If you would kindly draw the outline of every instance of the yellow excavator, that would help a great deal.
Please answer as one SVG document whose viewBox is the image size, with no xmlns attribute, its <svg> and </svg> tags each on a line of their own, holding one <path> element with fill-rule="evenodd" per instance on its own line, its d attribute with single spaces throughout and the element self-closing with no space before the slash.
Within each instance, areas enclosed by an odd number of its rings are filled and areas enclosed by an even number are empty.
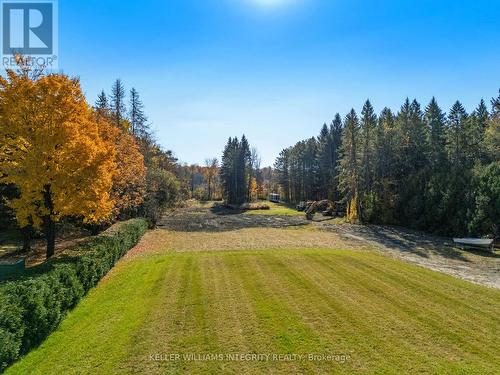
<svg viewBox="0 0 500 375">
<path fill-rule="evenodd" d="M 320 212 L 325 216 L 334 216 L 337 212 L 335 204 L 332 201 L 328 200 L 322 200 L 320 201 L 312 202 L 307 208 L 305 211 L 308 220 L 312 220 L 314 216 L 315 213 Z"/>
</svg>

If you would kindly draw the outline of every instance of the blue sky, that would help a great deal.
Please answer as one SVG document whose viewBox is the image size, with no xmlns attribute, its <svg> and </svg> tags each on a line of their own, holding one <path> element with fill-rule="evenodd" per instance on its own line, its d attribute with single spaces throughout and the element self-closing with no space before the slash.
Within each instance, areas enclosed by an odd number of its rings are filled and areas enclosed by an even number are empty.
<svg viewBox="0 0 500 375">
<path fill-rule="evenodd" d="M 489 99 L 497 94 L 500 87 L 500 14 L 497 1 L 405 0 L 378 1 L 334 0 L 229 0 L 81 1 L 59 0 L 60 68 L 67 74 L 80 76 L 89 101 L 93 102 L 101 89 L 108 91 L 114 79 L 121 78 L 128 89 L 135 87 L 141 95 L 160 143 L 187 163 L 202 163 L 207 157 L 219 157 L 228 137 L 245 133 L 253 146 L 257 147 L 265 165 L 271 165 L 280 150 L 304 138 L 316 135 L 324 122 L 330 122 L 337 111 L 344 115 L 352 107 L 358 110 L 368 97 L 379 112 L 385 105 L 397 110 L 406 97 L 416 97 L 424 106 L 434 94 L 446 111 L 458 98 L 472 111 L 481 98 Z"/>
</svg>

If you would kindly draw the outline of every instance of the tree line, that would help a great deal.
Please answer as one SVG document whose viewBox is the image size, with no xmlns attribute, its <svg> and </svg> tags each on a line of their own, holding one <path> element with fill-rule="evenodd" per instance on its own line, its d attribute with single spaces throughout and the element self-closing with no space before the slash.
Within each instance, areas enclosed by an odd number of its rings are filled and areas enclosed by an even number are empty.
<svg viewBox="0 0 500 375">
<path fill-rule="evenodd" d="M 220 176 L 223 198 L 226 203 L 238 205 L 247 202 L 253 201 L 260 198 L 264 198 L 269 186 L 270 175 L 269 170 L 265 168 L 261 168 L 261 161 L 256 148 L 251 148 L 247 139 L 244 134 L 239 141 L 237 137 L 229 138 L 222 155 L 222 161 L 220 171 Z"/>
<path fill-rule="evenodd" d="M 447 114 L 440 108 L 435 98 L 423 109 L 417 101 L 407 99 L 397 113 L 386 107 L 378 116 L 368 99 L 364 105 L 359 116 L 353 108 L 343 119 L 337 114 L 330 126 L 324 125 L 319 136 L 303 141 L 282 151 L 275 162 L 275 178 L 280 186 L 283 200 L 294 203 L 307 200 L 329 199 L 346 206 L 349 221 L 399 225 L 449 235 L 477 235 L 498 234 L 500 213 L 500 96 L 491 100 L 491 110 L 482 99 L 476 110 L 469 114 L 458 100 Z"/>
<path fill-rule="evenodd" d="M 103 91 L 94 106 L 89 105 L 81 89 L 79 79 L 60 74 L 45 74 L 31 71 L 27 60 L 18 55 L 19 71 L 8 70 L 6 77 L 0 77 L 0 211 L 3 217 L 1 227 L 16 226 L 22 230 L 24 239 L 24 251 L 29 250 L 31 237 L 35 232 L 42 231 L 47 241 L 47 257 L 54 256 L 57 223 L 68 220 L 90 228 L 96 232 L 113 222 L 141 215 L 149 218 L 151 225 L 155 225 L 164 208 L 175 200 L 179 190 L 179 182 L 174 174 L 177 162 L 171 152 L 162 150 L 152 136 L 138 91 L 131 89 L 128 109 L 126 103 L 126 93 L 121 81 L 117 80 L 113 86 L 109 98 Z"/>
</svg>

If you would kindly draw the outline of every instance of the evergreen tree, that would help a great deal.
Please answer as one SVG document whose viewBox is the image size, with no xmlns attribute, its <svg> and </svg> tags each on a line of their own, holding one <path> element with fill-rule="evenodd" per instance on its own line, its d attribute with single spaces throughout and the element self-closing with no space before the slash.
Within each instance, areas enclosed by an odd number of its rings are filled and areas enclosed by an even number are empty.
<svg viewBox="0 0 500 375">
<path fill-rule="evenodd" d="M 374 214 L 369 219 L 376 222 L 385 223 L 394 223 L 397 195 L 396 189 L 397 185 L 396 174 L 397 176 L 397 130 L 395 124 L 395 116 L 389 108 L 384 108 L 380 114 L 375 139 L 375 168 L 374 166 L 375 180 L 374 187 L 375 191 Z"/>
<path fill-rule="evenodd" d="M 244 134 L 240 143 L 237 138 L 229 138 L 223 153 L 220 174 L 224 197 L 227 203 L 232 204 L 241 204 L 250 199 L 248 190 L 251 165 L 251 153 L 249 144 Z"/>
<path fill-rule="evenodd" d="M 339 187 L 343 194 L 343 202 L 347 203 L 348 207 L 348 219 L 352 221 L 357 221 L 361 219 L 361 209 L 359 201 L 360 173 L 360 163 L 359 144 L 360 136 L 359 121 L 356 113 L 353 108 L 345 118 L 344 125 L 343 140 L 340 153 L 341 157 L 339 163 Z"/>
<path fill-rule="evenodd" d="M 282 151 L 281 152 L 276 160 L 274 167 L 275 169 L 275 177 L 278 183 L 281 188 L 282 198 L 285 202 L 291 202 L 290 179 L 289 170 L 290 172 L 290 155 L 291 149 L 289 148 Z"/>
<path fill-rule="evenodd" d="M 489 162 L 487 151 L 484 145 L 487 125 L 489 118 L 489 112 L 483 99 L 479 105 L 469 118 L 467 130 L 468 149 L 470 153 L 468 157 L 472 163 L 483 164 Z"/>
<path fill-rule="evenodd" d="M 425 206 L 424 194 L 426 182 L 425 168 L 427 164 L 426 158 L 427 146 L 427 138 L 426 129 L 423 122 L 423 115 L 419 103 L 415 100 L 411 102 L 407 98 L 400 111 L 397 117 L 396 122 L 398 130 L 399 173 L 397 176 L 398 184 L 398 207 L 397 211 L 399 215 L 398 219 L 403 225 L 419 226 Z"/>
<path fill-rule="evenodd" d="M 237 164 L 237 170 L 239 182 L 238 186 L 240 189 L 237 194 L 238 198 L 238 203 L 242 203 L 250 200 L 250 182 L 252 174 L 251 151 L 247 138 L 243 134 L 239 148 L 239 156 Z"/>
<path fill-rule="evenodd" d="M 360 133 L 362 145 L 361 152 L 362 163 L 361 164 L 361 196 L 372 191 L 374 175 L 374 164 L 375 130 L 377 123 L 377 117 L 369 100 L 367 100 L 362 110 L 361 125 L 361 133 Z"/>
<path fill-rule="evenodd" d="M 425 205 L 424 222 L 421 229 L 428 229 L 438 227 L 447 222 L 445 208 L 443 204 L 447 187 L 448 161 L 446 151 L 446 117 L 434 97 L 425 110 L 424 121 L 427 128 L 428 140 L 428 153 L 427 157 L 428 163 L 428 179 L 425 194 Z"/>
<path fill-rule="evenodd" d="M 139 96 L 139 94 L 135 88 L 132 88 L 130 92 L 130 108 L 129 115 L 131 127 L 131 133 L 136 137 L 140 138 L 144 138 L 148 136 L 149 132 L 146 115 L 144 113 L 144 106 Z"/>
<path fill-rule="evenodd" d="M 491 101 L 492 107 L 492 113 L 490 118 L 488 122 L 485 137 L 485 144 L 490 160 L 495 161 L 500 161 L 500 91 L 499 96 Z"/>
<path fill-rule="evenodd" d="M 448 117 L 448 125 L 449 129 L 448 134 L 448 149 L 449 159 L 453 168 L 458 169 L 466 166 L 467 162 L 467 153 L 468 147 L 466 121 L 467 119 L 467 114 L 461 103 L 458 100 L 453 106 Z"/>
<path fill-rule="evenodd" d="M 108 99 L 106 94 L 103 89 L 99 95 L 96 101 L 95 105 L 95 109 L 101 114 L 106 114 L 109 110 L 109 104 Z"/>
<path fill-rule="evenodd" d="M 440 107 L 439 107 L 435 98 L 434 97 L 426 108 L 424 118 L 425 123 L 428 129 L 428 142 L 429 146 L 428 151 L 428 158 L 430 167 L 433 172 L 446 168 L 446 162 L 447 158 L 446 151 L 446 118 Z"/>
<path fill-rule="evenodd" d="M 338 114 L 330 127 L 323 126 L 318 137 L 298 142 L 295 146 L 283 150 L 275 163 L 277 183 L 281 186 L 284 198 L 291 202 L 328 198 L 348 204 L 348 220 L 402 225 L 448 235 L 482 235 L 500 232 L 498 224 L 498 203 L 500 148 L 500 96 L 492 101 L 492 110 L 490 115 L 483 100 L 469 117 L 459 101 L 454 104 L 448 116 L 440 108 L 433 97 L 423 113 L 418 101 L 406 99 L 396 117 L 387 107 L 382 111 L 378 120 L 369 101 L 365 103 L 360 120 L 353 109 L 345 118 L 344 127 Z M 332 163 L 338 167 L 331 168 Z"/>
<path fill-rule="evenodd" d="M 123 121 L 125 118 L 126 111 L 125 102 L 125 89 L 120 79 L 117 79 L 113 85 L 112 88 L 110 100 L 111 104 L 111 110 L 113 122 L 116 126 L 122 128 L 123 126 Z"/>
<path fill-rule="evenodd" d="M 341 116 L 338 112 L 334 118 L 330 127 L 331 148 L 330 151 L 331 155 L 330 178 L 330 184 L 329 197 L 332 201 L 336 201 L 340 199 L 338 184 L 337 171 L 337 166 L 339 161 L 340 155 L 339 155 L 342 142 L 343 125 Z"/>
<path fill-rule="evenodd" d="M 333 156 L 331 152 L 333 139 L 332 138 L 329 131 L 328 126 L 324 124 L 320 132 L 318 139 L 318 185 L 320 198 L 324 199 L 328 197 L 329 187 L 331 183 L 331 172 L 332 160 Z"/>
<path fill-rule="evenodd" d="M 450 167 L 447 176 L 447 186 L 444 201 L 444 211 L 447 216 L 447 221 L 443 227 L 448 231 L 455 233 L 467 233 L 467 221 L 471 216 L 471 212 L 475 204 L 471 192 L 473 180 L 468 137 L 468 116 L 464 108 L 458 100 L 453 106 L 448 116 L 448 155 Z"/>
</svg>

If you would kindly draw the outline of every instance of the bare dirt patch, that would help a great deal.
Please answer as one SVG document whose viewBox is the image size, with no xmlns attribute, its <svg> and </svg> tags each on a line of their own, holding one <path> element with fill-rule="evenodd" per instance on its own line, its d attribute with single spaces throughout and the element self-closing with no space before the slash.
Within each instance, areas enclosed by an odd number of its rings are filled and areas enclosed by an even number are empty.
<svg viewBox="0 0 500 375">
<path fill-rule="evenodd" d="M 349 241 L 353 244 L 371 245 L 375 249 L 383 253 L 433 270 L 443 272 L 476 283 L 500 289 L 500 256 L 498 252 L 476 251 L 469 250 L 465 251 L 455 247 L 451 239 L 434 236 L 421 232 L 397 227 L 368 225 L 364 226 L 344 224 L 340 225 L 331 225 L 323 223 L 321 227 L 325 230 Z"/>
<path fill-rule="evenodd" d="M 215 232 L 221 232 L 241 229 L 254 228 L 282 228 L 304 226 L 310 224 L 305 217 L 299 216 L 275 215 L 244 215 L 243 211 L 230 209 L 221 205 L 205 206 L 190 205 L 189 207 L 178 209 L 168 213 L 159 224 L 159 228 L 164 229 L 182 232 L 198 232 L 202 231 Z"/>
</svg>

